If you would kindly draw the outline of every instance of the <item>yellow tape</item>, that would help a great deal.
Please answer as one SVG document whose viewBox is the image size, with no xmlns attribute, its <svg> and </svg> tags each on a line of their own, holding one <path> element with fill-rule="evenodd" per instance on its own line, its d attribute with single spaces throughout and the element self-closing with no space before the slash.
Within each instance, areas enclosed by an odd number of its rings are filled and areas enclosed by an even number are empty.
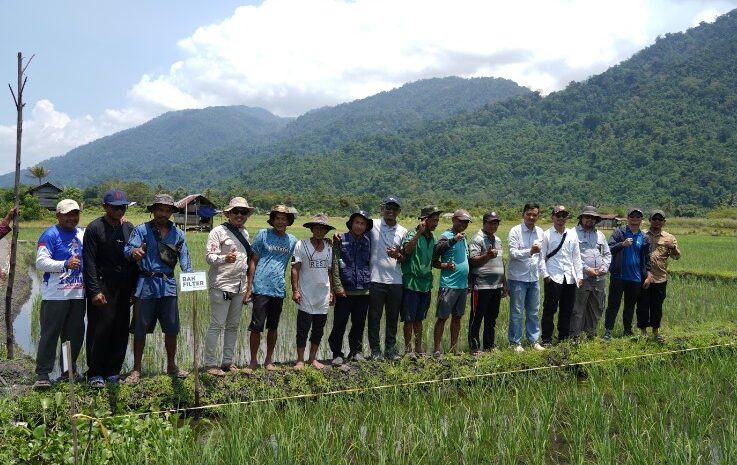
<svg viewBox="0 0 737 465">
<path fill-rule="evenodd" d="M 428 380 L 399 383 L 357 388 L 353 388 L 315 393 L 309 393 L 272 398 L 258 399 L 225 403 L 211 404 L 200 406 L 116 415 L 100 417 L 93 417 L 82 413 L 75 414 L 73 418 L 99 421 L 119 418 L 203 410 L 239 405 L 244 405 L 301 399 L 343 394 L 348 394 L 381 390 L 385 389 L 434 384 L 472 379 L 539 371 L 578 366 L 582 366 L 608 362 L 621 361 L 642 358 L 660 356 L 725 347 L 736 346 L 737 342 L 706 346 L 625 356 L 612 358 L 578 362 L 574 362 L 558 365 L 551 365 L 480 374 L 469 375 Z"/>
</svg>

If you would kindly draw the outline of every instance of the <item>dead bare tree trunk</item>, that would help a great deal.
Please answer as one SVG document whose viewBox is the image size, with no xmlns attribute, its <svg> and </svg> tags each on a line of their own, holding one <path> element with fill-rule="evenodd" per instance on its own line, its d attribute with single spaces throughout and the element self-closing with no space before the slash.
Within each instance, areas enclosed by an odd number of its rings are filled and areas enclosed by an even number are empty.
<svg viewBox="0 0 737 465">
<path fill-rule="evenodd" d="M 14 202 L 14 207 L 18 210 L 20 202 L 20 177 L 23 110 L 24 104 L 22 98 L 24 89 L 27 79 L 24 75 L 25 70 L 33 58 L 33 56 L 31 56 L 24 68 L 22 53 L 17 52 L 18 72 L 17 95 L 13 92 L 12 86 L 8 84 L 15 103 L 17 114 L 16 167 L 15 165 Z M 8 359 L 14 359 L 14 338 L 12 320 L 12 294 L 15 275 L 18 237 L 19 229 L 19 215 L 14 215 L 10 252 L 9 269 L 7 275 L 7 286 L 5 302 L 6 306 L 5 311 L 5 320 L 7 340 L 7 355 Z"/>
</svg>

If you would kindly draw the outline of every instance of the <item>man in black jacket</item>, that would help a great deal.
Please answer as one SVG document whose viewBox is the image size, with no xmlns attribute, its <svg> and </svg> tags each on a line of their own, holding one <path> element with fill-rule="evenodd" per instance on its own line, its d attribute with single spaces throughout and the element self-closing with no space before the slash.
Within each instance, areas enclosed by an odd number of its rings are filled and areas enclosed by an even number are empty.
<svg viewBox="0 0 737 465">
<path fill-rule="evenodd" d="M 612 256 L 610 271 L 611 275 L 607 308 L 606 310 L 604 340 L 610 340 L 623 295 L 624 295 L 623 323 L 624 327 L 624 336 L 632 336 L 632 323 L 635 305 L 642 289 L 647 289 L 651 283 L 652 277 L 650 270 L 650 246 L 648 237 L 640 228 L 644 214 L 640 208 L 631 208 L 628 212 L 627 225 L 616 228 L 610 237 L 609 244 Z"/>
<path fill-rule="evenodd" d="M 103 387 L 106 381 L 117 382 L 127 349 L 131 299 L 136 284 L 137 270 L 135 262 L 129 261 L 123 256 L 123 250 L 134 227 L 131 223 L 123 219 L 128 203 L 125 194 L 119 190 L 112 190 L 106 193 L 103 200 L 105 215 L 92 221 L 85 230 L 83 243 L 84 277 L 87 296 L 87 319 L 86 346 L 88 366 L 88 380 L 92 387 Z"/>
</svg>

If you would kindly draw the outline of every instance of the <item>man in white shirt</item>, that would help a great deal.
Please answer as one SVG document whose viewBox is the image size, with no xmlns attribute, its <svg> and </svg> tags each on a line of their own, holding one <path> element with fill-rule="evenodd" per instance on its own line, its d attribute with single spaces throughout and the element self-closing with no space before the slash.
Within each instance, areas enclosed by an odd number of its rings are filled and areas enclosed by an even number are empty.
<svg viewBox="0 0 737 465">
<path fill-rule="evenodd" d="M 543 230 L 535 224 L 539 216 L 539 205 L 535 203 L 527 203 L 523 209 L 523 222 L 510 230 L 508 237 L 509 256 L 508 271 L 508 280 L 510 303 L 510 308 L 508 332 L 508 340 L 514 351 L 521 352 L 525 351 L 521 344 L 522 330 L 522 310 L 526 311 L 526 319 L 525 323 L 527 340 L 535 350 L 545 350 L 539 342 L 540 332 L 538 313 L 540 292 L 539 287 L 539 279 L 540 255 Z"/>
<path fill-rule="evenodd" d="M 551 344 L 554 330 L 554 317 L 558 309 L 558 341 L 569 338 L 571 315 L 576 295 L 576 289 L 582 285 L 582 267 L 577 232 L 573 229 L 566 229 L 565 225 L 570 215 L 569 211 L 562 205 L 557 205 L 552 212 L 553 226 L 544 232 L 540 256 L 541 258 L 540 267 L 544 282 L 544 297 L 542 321 L 542 338 L 543 344 Z"/>
<path fill-rule="evenodd" d="M 383 358 L 380 343 L 380 324 L 383 311 L 386 307 L 384 354 L 388 359 L 399 360 L 396 350 L 396 338 L 399 314 L 402 297 L 402 281 L 401 262 L 403 258 L 401 251 L 401 242 L 408 230 L 397 223 L 396 219 L 401 210 L 400 200 L 398 196 L 391 195 L 383 199 L 381 210 L 382 218 L 374 222 L 374 227 L 369 232 L 371 243 L 371 250 L 370 267 L 371 279 L 369 291 L 368 336 L 372 358 L 379 360 Z"/>
</svg>

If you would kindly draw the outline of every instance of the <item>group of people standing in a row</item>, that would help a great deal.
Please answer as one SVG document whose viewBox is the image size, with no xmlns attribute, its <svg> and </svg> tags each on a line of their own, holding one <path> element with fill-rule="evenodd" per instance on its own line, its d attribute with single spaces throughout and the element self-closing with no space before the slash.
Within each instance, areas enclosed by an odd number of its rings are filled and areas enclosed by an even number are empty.
<svg viewBox="0 0 737 465">
<path fill-rule="evenodd" d="M 606 273 L 611 274 L 604 338 L 609 340 L 624 295 L 624 334 L 631 334 L 634 309 L 637 304 L 637 325 L 644 335 L 648 326 L 658 338 L 667 278 L 667 259 L 681 257 L 676 239 L 662 229 L 666 215 L 658 209 L 651 213 L 649 231 L 640 230 L 644 212 L 631 208 L 626 225 L 615 229 L 608 242 L 596 225 L 601 218 L 594 207 L 584 207 L 576 228 L 565 228 L 571 213 L 562 205 L 552 209 L 553 226 L 544 232 L 536 223 L 541 209 L 536 203 L 524 206 L 522 223 L 513 227 L 508 235 L 508 270 L 503 261 L 503 245 L 496 233 L 502 218 L 493 210 L 484 215 L 481 229 L 468 241 L 465 232 L 473 218 L 465 209 L 453 212 L 452 227 L 435 236 L 442 211 L 433 205 L 422 208 L 416 226 L 408 230 L 396 222 L 402 206 L 397 196 L 388 196 L 382 202 L 380 219 L 372 219 L 364 209 L 352 213 L 343 232 L 328 235 L 334 228 L 326 215 L 316 215 L 304 224 L 312 236 L 301 241 L 286 231 L 295 221 L 293 210 L 281 204 L 271 208 L 267 227 L 251 239 L 244 225 L 254 210 L 243 197 L 234 197 L 223 211 L 227 221 L 211 230 L 206 245 L 211 319 L 206 338 L 204 365 L 209 374 L 219 376 L 238 371 L 250 373 L 257 368 L 262 333 L 267 329 L 264 368 L 275 371 L 273 356 L 286 288 L 286 269 L 291 262 L 291 296 L 297 306 L 297 369 L 303 368 L 306 362 L 319 369 L 324 366 L 316 357 L 325 329 L 329 307 L 334 305 L 333 325 L 328 340 L 334 365 L 364 360 L 363 340 L 366 321 L 371 358 L 399 360 L 397 345 L 398 321 L 403 321 L 404 355 L 414 357 L 424 352 L 422 325 L 430 306 L 434 267 L 441 270 L 433 338 L 433 355 L 441 356 L 441 339 L 450 318 L 450 350 L 456 351 L 468 293 L 471 297 L 468 343 L 472 352 L 494 349 L 496 321 L 502 297 L 510 296 L 508 342 L 514 350 L 522 352 L 522 317 L 525 312 L 526 341 L 537 351 L 552 343 L 557 312 L 558 340 L 578 338 L 583 331 L 593 337 L 604 308 Z M 146 336 L 159 323 L 164 334 L 168 374 L 182 378 L 189 374 L 174 362 L 180 325 L 174 267 L 193 271 L 184 235 L 169 219 L 178 210 L 170 194 L 158 194 L 148 207 L 153 219 L 135 227 L 123 218 L 128 204 L 124 192 L 113 189 L 102 198 L 105 215 L 92 221 L 86 229 L 79 228 L 80 210 L 76 202 L 65 198 L 56 207 L 57 222 L 39 237 L 36 265 L 43 272 L 41 330 L 37 359 L 37 387 L 48 386 L 60 339 L 71 341 L 73 367 L 85 338 L 84 317 L 87 313 L 86 343 L 89 385 L 99 387 L 118 380 L 126 354 L 129 330 L 133 335 L 133 367 L 125 382 L 138 384 Z M 250 364 L 242 370 L 235 365 L 234 352 L 244 303 L 253 302 L 249 331 Z M 542 326 L 538 318 L 540 277 L 545 281 Z M 349 321 L 348 352 L 344 353 L 344 337 Z M 222 335 L 222 359 L 215 359 Z M 380 338 L 382 317 L 384 321 L 383 351 Z M 129 307 L 135 301 L 133 319 Z"/>
</svg>

